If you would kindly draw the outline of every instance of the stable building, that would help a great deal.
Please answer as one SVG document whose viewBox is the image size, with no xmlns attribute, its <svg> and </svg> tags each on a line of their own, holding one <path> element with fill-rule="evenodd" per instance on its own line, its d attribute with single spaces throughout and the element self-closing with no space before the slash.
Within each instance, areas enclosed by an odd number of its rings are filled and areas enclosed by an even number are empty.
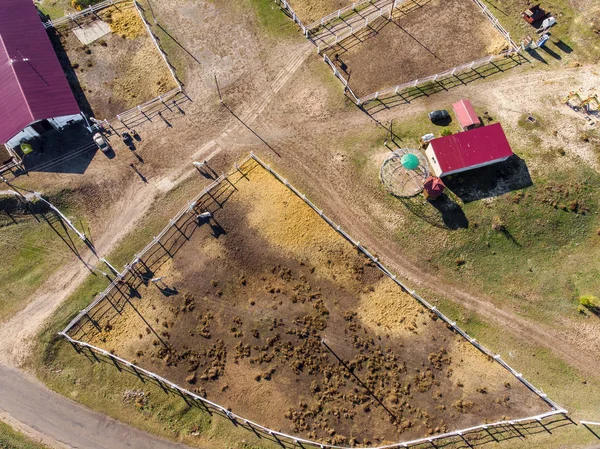
<svg viewBox="0 0 600 449">
<path fill-rule="evenodd" d="M 66 78 L 34 3 L 29 0 L 1 0 L 0 5 L 0 145 L 5 144 L 9 150 L 52 129 L 60 130 L 70 123 L 83 120 L 81 111 Z"/>
<path fill-rule="evenodd" d="M 511 149 L 501 124 L 497 123 L 488 126 L 480 127 L 463 132 L 435 139 L 430 142 L 426 150 L 426 155 L 433 172 L 438 177 L 446 176 L 504 161 L 514 154 Z"/>
<path fill-rule="evenodd" d="M 463 131 L 469 130 L 477 127 L 481 125 L 481 121 L 476 113 L 474 108 L 469 100 L 461 100 L 451 105 Z"/>
</svg>

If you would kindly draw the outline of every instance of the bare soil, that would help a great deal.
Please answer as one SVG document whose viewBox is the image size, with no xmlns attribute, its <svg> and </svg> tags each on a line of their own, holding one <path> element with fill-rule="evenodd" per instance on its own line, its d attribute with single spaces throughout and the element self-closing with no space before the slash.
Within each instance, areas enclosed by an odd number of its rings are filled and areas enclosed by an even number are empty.
<svg viewBox="0 0 600 449">
<path fill-rule="evenodd" d="M 307 25 L 318 20 L 327 15 L 352 4 L 353 0 L 291 0 L 288 2 L 294 11 L 305 25 Z"/>
<path fill-rule="evenodd" d="M 496 54 L 505 47 L 505 40 L 471 0 L 432 0 L 420 3 L 420 7 L 414 7 L 414 3 L 408 2 L 404 8 L 396 12 L 393 21 L 383 19 L 373 23 L 372 27 L 344 41 L 328 51 L 334 61 L 337 54 L 339 58 L 338 66 L 343 69 L 342 63 L 347 66 L 345 77 L 350 73 L 350 86 L 358 96 L 368 95 L 378 90 L 439 73 L 452 68 L 492 54 Z"/>
<path fill-rule="evenodd" d="M 165 63 L 144 26 L 135 8 L 127 3 L 100 11 L 99 16 L 111 26 L 113 32 L 85 47 L 70 29 L 72 23 L 60 29 L 53 39 L 59 57 L 78 101 L 84 110 L 92 113 L 97 119 L 112 119 L 118 114 L 150 100 L 176 87 Z M 86 18 L 81 25 L 87 25 L 97 18 Z"/>
<path fill-rule="evenodd" d="M 85 329 L 90 342 L 136 363 L 268 427 L 328 443 L 343 444 L 366 444 L 391 442 L 449 431 L 482 423 L 527 416 L 547 410 L 547 405 L 523 386 L 513 376 L 453 332 L 396 285 L 330 227 L 301 200 L 253 162 L 242 169 L 247 173 L 217 199 L 221 204 L 210 225 L 178 224 L 190 240 L 171 245 L 173 256 L 151 274 L 163 278 L 164 285 L 141 286 L 130 291 L 133 308 L 125 307 L 121 314 L 105 314 L 108 304 L 101 305 L 100 333 Z M 368 391 L 353 377 L 349 369 L 369 387 Z M 323 338 L 332 351 L 320 342 Z"/>
</svg>

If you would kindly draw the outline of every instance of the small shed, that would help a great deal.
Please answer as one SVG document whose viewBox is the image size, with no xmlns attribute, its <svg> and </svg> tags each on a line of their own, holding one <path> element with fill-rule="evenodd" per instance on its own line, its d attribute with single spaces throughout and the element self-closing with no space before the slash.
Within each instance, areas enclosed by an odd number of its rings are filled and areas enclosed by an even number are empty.
<svg viewBox="0 0 600 449">
<path fill-rule="evenodd" d="M 15 147 L 23 141 L 38 136 L 49 129 L 60 129 L 72 122 L 83 120 L 80 109 L 66 78 L 34 3 L 26 0 L 1 0 L 0 8 L 0 144 L 6 144 L 10 147 Z"/>
<path fill-rule="evenodd" d="M 435 139 L 430 142 L 426 150 L 426 155 L 434 173 L 437 177 L 441 177 L 481 167 L 506 160 L 513 154 L 512 150 L 500 122 L 488 126 L 480 127 L 463 132 Z"/>
<path fill-rule="evenodd" d="M 459 123 L 461 127 L 464 131 L 472 129 L 476 127 L 481 126 L 481 122 L 470 101 L 468 100 L 461 100 L 451 105 L 452 106 Z"/>
<path fill-rule="evenodd" d="M 426 199 L 434 200 L 441 196 L 445 189 L 445 186 L 441 179 L 437 177 L 430 176 L 426 180 L 424 184 L 424 190 L 423 192 Z"/>
</svg>

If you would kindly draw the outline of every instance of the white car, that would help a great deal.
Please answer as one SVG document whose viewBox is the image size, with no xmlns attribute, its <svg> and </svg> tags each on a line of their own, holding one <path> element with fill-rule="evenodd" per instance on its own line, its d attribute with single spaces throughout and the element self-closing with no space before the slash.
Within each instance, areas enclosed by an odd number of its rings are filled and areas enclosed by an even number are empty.
<svg viewBox="0 0 600 449">
<path fill-rule="evenodd" d="M 111 148 L 110 144 L 108 142 L 101 133 L 97 133 L 93 135 L 93 139 L 95 143 L 98 147 L 103 153 L 107 153 Z"/>
</svg>

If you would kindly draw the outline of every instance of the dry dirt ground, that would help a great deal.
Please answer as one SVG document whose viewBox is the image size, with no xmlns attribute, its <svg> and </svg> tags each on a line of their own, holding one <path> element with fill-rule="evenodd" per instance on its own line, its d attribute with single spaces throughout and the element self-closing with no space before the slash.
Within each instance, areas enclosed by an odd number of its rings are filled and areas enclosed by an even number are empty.
<svg viewBox="0 0 600 449">
<path fill-rule="evenodd" d="M 290 0 L 289 3 L 304 25 L 308 25 L 318 20 L 327 15 L 352 4 L 353 0 Z"/>
<path fill-rule="evenodd" d="M 61 173 L 34 173 L 13 182 L 18 186 L 43 191 L 69 189 L 84 206 L 93 199 L 94 205 L 82 211 L 95 217 L 91 222 L 93 237 L 103 252 L 114 248 L 147 210 L 156 195 L 176 186 L 192 160 L 218 153 L 220 160 L 214 159 L 216 170 L 226 169 L 243 153 L 253 150 L 269 159 L 354 236 L 366 244 L 414 287 L 430 289 L 435 296 L 448 297 L 519 339 L 543 347 L 592 378 L 597 375 L 600 350 L 597 331 L 569 317 L 551 327 L 534 322 L 508 307 L 498 304 L 476 285 L 462 285 L 449 278 L 440 278 L 421 261 L 410 256 L 392 239 L 389 229 L 407 218 L 405 213 L 384 203 L 376 180 L 353 178 L 356 163 L 350 149 L 359 148 L 366 153 L 376 144 L 368 140 L 379 126 L 361 111 L 344 104 L 341 90 L 316 56 L 308 57 L 311 47 L 299 36 L 273 39 L 263 36 L 255 16 L 238 14 L 249 6 L 244 2 L 210 1 L 200 2 L 180 0 L 156 5 L 162 23 L 191 54 L 180 53 L 185 64 L 186 86 L 192 101 L 182 106 L 185 114 L 168 114 L 172 129 L 159 122 L 148 123 L 138 129 L 143 139 L 137 150 L 146 163 L 137 167 L 149 178 L 144 184 L 128 166 L 137 160 L 126 150 L 116 144 L 116 159 L 109 160 L 99 153 L 83 176 Z M 564 112 L 558 98 L 581 84 L 597 85 L 600 81 L 595 67 L 552 66 L 553 71 L 539 72 L 540 64 L 533 61 L 534 70 L 516 69 L 504 75 L 457 88 L 376 114 L 374 119 L 386 125 L 393 118 L 397 124 L 412 116 L 466 97 L 495 111 L 510 136 L 518 136 L 517 123 L 520 117 L 534 108 L 553 112 L 569 161 L 588 164 L 598 170 L 598 160 L 590 146 L 574 139 L 585 124 L 578 116 Z M 69 265 L 53 276 L 35 297 L 31 307 L 0 328 L 0 359 L 7 363 L 20 363 L 27 357 L 32 337 L 52 312 L 86 277 L 87 271 L 76 265 Z M 252 133 L 219 104 L 212 75 L 213 71 L 228 81 L 224 93 L 228 105 L 256 134 Z M 539 150 L 554 145 L 555 137 L 542 134 Z M 576 351 L 584 337 L 588 343 L 585 351 Z M 549 387 L 553 381 L 542 374 L 543 383 Z M 266 147 L 257 134 L 271 146 Z"/>
<path fill-rule="evenodd" d="M 97 119 L 112 119 L 118 114 L 150 100 L 176 87 L 167 67 L 154 44 L 136 10 L 131 3 L 122 3 L 117 6 L 101 10 L 99 14 L 101 19 L 110 25 L 112 32 L 87 46 L 83 45 L 73 32 L 74 25 L 70 23 L 56 30 L 53 39 L 62 64 L 78 101 L 84 110 L 91 111 Z M 81 20 L 81 25 L 86 26 L 98 19 L 94 17 Z"/>
<path fill-rule="evenodd" d="M 463 428 L 487 422 L 524 417 L 550 410 L 547 405 L 492 359 L 485 356 L 405 293 L 319 217 L 312 209 L 253 161 L 232 178 L 235 188 L 224 184 L 224 190 L 212 194 L 223 208 L 216 208 L 212 221 L 197 228 L 188 215 L 177 224 L 190 240 L 173 231 L 180 242 L 163 243 L 173 255 L 161 264 L 151 263 L 152 276 L 163 277 L 163 284 L 140 286 L 122 312 L 107 312 L 108 302 L 89 312 L 103 330 L 97 334 L 90 322 L 76 333 L 92 343 L 165 377 L 263 425 L 332 444 L 385 444 Z M 321 342 L 322 338 L 394 415 L 395 421 Z M 167 289 L 176 289 L 178 293 L 172 296 Z"/>
<path fill-rule="evenodd" d="M 339 56 L 339 65 L 346 64 L 345 77 L 350 73 L 350 86 L 359 97 L 373 93 L 378 90 L 439 73 L 452 68 L 492 54 L 496 54 L 505 47 L 505 41 L 472 0 L 432 0 L 419 2 L 419 8 L 412 2 L 408 2 L 401 8 L 396 10 L 393 21 L 382 19 L 373 23 L 371 27 L 360 33 L 345 40 L 339 45 L 331 48 L 328 52 L 332 60 Z"/>
</svg>

